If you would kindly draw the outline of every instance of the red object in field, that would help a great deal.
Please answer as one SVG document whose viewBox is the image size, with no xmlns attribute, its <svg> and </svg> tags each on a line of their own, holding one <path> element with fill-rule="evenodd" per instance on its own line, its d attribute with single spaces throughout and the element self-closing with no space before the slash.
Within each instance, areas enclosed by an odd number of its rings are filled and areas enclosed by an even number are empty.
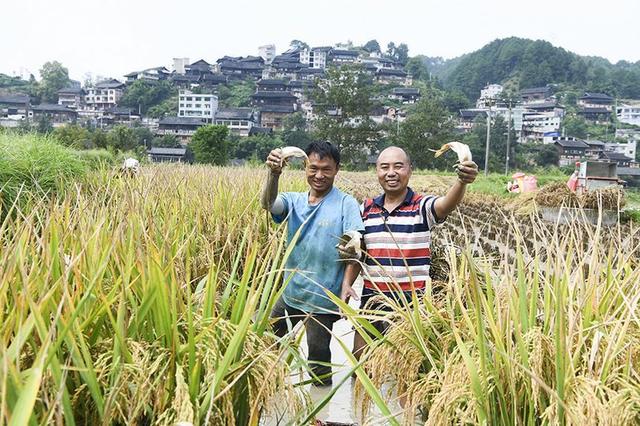
<svg viewBox="0 0 640 426">
<path fill-rule="evenodd" d="M 570 177 L 567 183 L 568 188 L 573 192 L 576 192 L 578 183 L 578 177 L 580 165 L 580 162 L 576 162 L 576 167 L 574 171 Z"/>
</svg>

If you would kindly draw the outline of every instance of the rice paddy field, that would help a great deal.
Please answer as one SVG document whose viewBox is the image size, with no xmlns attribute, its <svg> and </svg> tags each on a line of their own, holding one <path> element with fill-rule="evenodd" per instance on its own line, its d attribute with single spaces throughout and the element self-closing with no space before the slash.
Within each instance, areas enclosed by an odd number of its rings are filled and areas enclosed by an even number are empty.
<svg viewBox="0 0 640 426">
<path fill-rule="evenodd" d="M 71 174 L 57 173 L 46 189 L 40 184 L 20 185 L 5 176 L 0 227 L 0 420 L 8 425 L 197 425 L 324 424 L 321 413 L 342 386 L 354 397 L 349 403 L 360 424 L 623 425 L 640 423 L 640 233 L 635 222 L 619 222 L 611 227 L 580 220 L 565 225 L 541 220 L 533 197 L 506 199 L 471 191 L 462 205 L 435 234 L 431 290 L 418 304 L 398 306 L 384 317 L 392 323 L 388 335 L 372 343 L 358 364 L 350 355 L 350 342 L 336 333 L 335 344 L 342 349 L 347 372 L 322 399 L 312 398 L 305 383 L 306 360 L 300 352 L 301 336 L 279 340 L 270 331 L 269 311 L 283 290 L 284 261 L 289 253 L 282 228 L 273 224 L 258 204 L 264 169 L 146 164 L 135 178 L 121 178 L 112 167 L 85 168 L 80 163 Z M 359 199 L 379 192 L 373 173 L 340 172 L 337 185 Z M 411 186 L 420 192 L 443 193 L 451 182 L 450 176 L 415 174 Z M 342 304 L 349 326 L 368 330 L 382 312 L 357 310 Z M 305 190 L 302 171 L 286 170 L 281 181 L 282 190 Z M 36 181 L 37 169 L 24 166 L 20 181 Z"/>
</svg>

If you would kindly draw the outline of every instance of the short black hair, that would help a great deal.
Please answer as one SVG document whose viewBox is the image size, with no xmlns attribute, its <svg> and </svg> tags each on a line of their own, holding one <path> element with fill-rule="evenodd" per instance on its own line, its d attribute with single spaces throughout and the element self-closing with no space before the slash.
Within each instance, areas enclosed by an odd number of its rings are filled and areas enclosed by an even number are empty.
<svg viewBox="0 0 640 426">
<path fill-rule="evenodd" d="M 322 159 L 328 156 L 334 160 L 337 166 L 340 164 L 340 154 L 339 150 L 335 146 L 330 143 L 326 141 L 313 141 L 305 148 L 305 152 L 309 157 L 312 153 L 316 153 L 320 159 Z"/>
</svg>

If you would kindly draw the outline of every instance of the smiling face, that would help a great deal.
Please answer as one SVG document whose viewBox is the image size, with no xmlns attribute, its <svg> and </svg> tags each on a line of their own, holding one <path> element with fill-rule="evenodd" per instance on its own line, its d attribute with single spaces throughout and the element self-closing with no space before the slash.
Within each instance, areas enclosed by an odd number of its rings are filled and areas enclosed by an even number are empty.
<svg viewBox="0 0 640 426">
<path fill-rule="evenodd" d="M 323 195 L 331 189 L 339 168 L 332 156 L 326 155 L 322 158 L 316 153 L 312 152 L 309 156 L 306 168 L 305 170 L 307 181 L 311 189 L 318 195 Z"/>
<path fill-rule="evenodd" d="M 386 194 L 395 195 L 401 195 L 407 188 L 412 171 L 409 159 L 405 152 L 400 148 L 394 147 L 390 147 L 381 152 L 376 163 L 376 169 L 379 182 Z"/>
</svg>

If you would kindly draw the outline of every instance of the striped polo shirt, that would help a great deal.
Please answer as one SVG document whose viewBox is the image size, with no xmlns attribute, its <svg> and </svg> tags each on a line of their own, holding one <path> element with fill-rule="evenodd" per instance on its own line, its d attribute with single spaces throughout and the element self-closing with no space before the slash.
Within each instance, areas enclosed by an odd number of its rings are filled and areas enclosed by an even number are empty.
<svg viewBox="0 0 640 426">
<path fill-rule="evenodd" d="M 367 199 L 361 206 L 362 216 L 365 227 L 364 240 L 367 254 L 363 272 L 364 288 L 386 291 L 400 290 L 405 291 L 415 289 L 424 288 L 428 279 L 431 259 L 430 245 L 431 241 L 431 227 L 443 221 L 436 217 L 434 203 L 437 197 L 415 194 L 409 187 L 407 194 L 403 202 L 389 213 L 384 207 L 384 194 L 372 199 Z"/>
</svg>

